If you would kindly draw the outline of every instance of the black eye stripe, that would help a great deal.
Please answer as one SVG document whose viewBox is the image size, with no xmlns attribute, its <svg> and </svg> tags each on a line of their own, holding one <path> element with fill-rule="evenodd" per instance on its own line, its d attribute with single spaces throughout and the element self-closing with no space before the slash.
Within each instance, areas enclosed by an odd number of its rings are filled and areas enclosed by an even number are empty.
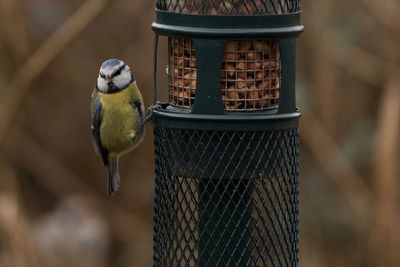
<svg viewBox="0 0 400 267">
<path fill-rule="evenodd" d="M 100 74 L 100 78 L 101 76 L 104 80 L 105 79 L 105 75 L 101 73 Z"/>
<path fill-rule="evenodd" d="M 113 73 L 111 77 L 114 77 L 120 74 L 123 69 L 125 68 L 126 64 L 121 65 L 114 73 Z"/>
</svg>

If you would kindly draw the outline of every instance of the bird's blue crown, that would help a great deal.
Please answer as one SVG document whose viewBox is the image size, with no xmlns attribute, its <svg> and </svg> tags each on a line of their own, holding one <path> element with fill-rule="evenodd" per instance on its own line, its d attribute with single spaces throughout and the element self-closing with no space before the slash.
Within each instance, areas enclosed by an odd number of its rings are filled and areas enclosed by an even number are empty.
<svg viewBox="0 0 400 267">
<path fill-rule="evenodd" d="M 102 69 L 110 68 L 111 69 L 116 67 L 120 65 L 121 65 L 122 61 L 117 59 L 109 59 L 105 61 L 104 61 L 101 66 Z"/>
</svg>

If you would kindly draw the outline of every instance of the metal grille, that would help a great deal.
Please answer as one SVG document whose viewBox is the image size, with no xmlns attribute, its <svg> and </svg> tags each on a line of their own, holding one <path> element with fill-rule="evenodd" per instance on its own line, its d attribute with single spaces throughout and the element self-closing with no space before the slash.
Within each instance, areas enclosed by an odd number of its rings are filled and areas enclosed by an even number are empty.
<svg viewBox="0 0 400 267">
<path fill-rule="evenodd" d="M 196 56 L 192 40 L 185 38 L 175 38 L 169 37 L 169 55 L 170 55 L 168 68 L 169 92 L 169 100 L 172 105 L 180 107 L 189 107 L 193 106 L 196 87 L 197 70 L 196 69 Z"/>
<path fill-rule="evenodd" d="M 223 64 L 222 81 L 221 80 L 222 97 L 226 111 L 251 111 L 273 109 L 277 108 L 279 100 L 280 78 L 280 54 L 278 42 L 274 40 L 244 40 L 240 41 L 231 41 L 227 43 Z"/>
<path fill-rule="evenodd" d="M 242 15 L 281 14 L 294 13 L 300 11 L 300 0 L 241 0 L 243 1 L 235 0 L 163 0 L 157 0 L 157 9 L 162 10 L 179 13 L 196 14 L 219 15 Z"/>
<path fill-rule="evenodd" d="M 266 132 L 184 130 L 157 128 L 155 134 L 156 183 L 155 202 L 154 266 L 298 266 L 298 129 L 281 130 Z"/>
<path fill-rule="evenodd" d="M 267 40 L 238 40 L 228 41 L 226 47 L 222 64 L 221 83 L 221 92 L 224 106 L 226 112 L 239 111 L 264 111 L 278 108 L 280 88 L 280 69 L 281 71 L 279 41 L 269 39 Z M 195 96 L 197 72 L 196 65 L 196 55 L 192 40 L 185 38 L 177 38 L 169 37 L 169 65 L 168 69 L 169 85 L 169 101 L 173 106 L 190 108 L 193 105 Z"/>
</svg>

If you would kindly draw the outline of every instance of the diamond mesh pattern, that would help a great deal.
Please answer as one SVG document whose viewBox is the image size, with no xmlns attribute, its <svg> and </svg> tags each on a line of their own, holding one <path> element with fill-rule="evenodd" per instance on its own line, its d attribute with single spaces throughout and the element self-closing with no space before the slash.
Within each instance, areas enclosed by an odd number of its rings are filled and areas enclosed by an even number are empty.
<svg viewBox="0 0 400 267">
<path fill-rule="evenodd" d="M 294 13 L 300 11 L 300 0 L 157 0 L 157 9 L 179 13 L 196 14 L 219 15 L 250 15 L 273 14 L 279 14 Z"/>
<path fill-rule="evenodd" d="M 155 197 L 154 266 L 298 266 L 298 129 L 281 130 L 266 132 L 182 130 L 175 129 L 155 128 L 156 188 Z"/>
</svg>

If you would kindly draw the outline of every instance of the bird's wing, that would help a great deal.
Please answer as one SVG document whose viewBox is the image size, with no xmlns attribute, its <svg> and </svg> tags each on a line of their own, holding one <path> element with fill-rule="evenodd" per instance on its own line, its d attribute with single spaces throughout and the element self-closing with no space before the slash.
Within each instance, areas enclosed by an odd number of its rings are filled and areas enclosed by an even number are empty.
<svg viewBox="0 0 400 267">
<path fill-rule="evenodd" d="M 138 99 L 133 100 L 133 98 L 130 103 L 132 108 L 134 112 L 136 122 L 135 129 L 135 138 L 132 139 L 134 139 L 139 135 L 143 133 L 144 127 L 144 106 L 143 102 Z"/>
<path fill-rule="evenodd" d="M 104 165 L 108 166 L 108 151 L 101 145 L 100 134 L 101 119 L 102 109 L 102 105 L 100 100 L 100 96 L 98 94 L 96 89 L 95 88 L 92 94 L 91 109 L 91 123 L 92 141 L 96 151 L 101 157 L 103 161 Z"/>
<path fill-rule="evenodd" d="M 136 119 L 137 124 L 136 125 L 136 130 L 139 132 L 143 130 L 145 121 L 145 109 L 144 105 L 143 98 L 138 87 L 137 88 L 136 82 L 133 82 L 131 86 L 133 87 L 133 92 L 137 92 L 132 95 L 130 100 L 130 104 L 133 109 Z"/>
</svg>

